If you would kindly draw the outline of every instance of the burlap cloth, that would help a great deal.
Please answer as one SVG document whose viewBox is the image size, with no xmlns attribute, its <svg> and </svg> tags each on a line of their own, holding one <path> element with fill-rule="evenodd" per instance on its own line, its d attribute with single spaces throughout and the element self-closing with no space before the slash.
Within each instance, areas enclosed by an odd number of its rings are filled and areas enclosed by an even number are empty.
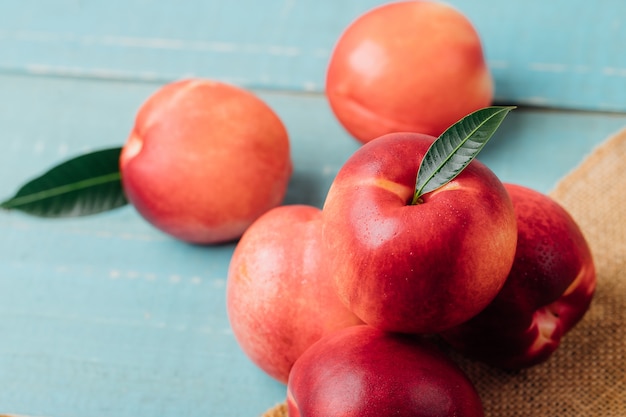
<svg viewBox="0 0 626 417">
<path fill-rule="evenodd" d="M 454 359 L 461 365 L 475 385 L 483 400 L 486 417 L 546 417 L 563 416 L 626 417 L 626 169 L 626 128 L 609 138 L 599 146 L 575 169 L 559 182 L 550 195 L 568 210 L 581 227 L 592 249 L 598 276 L 597 290 L 591 308 L 581 322 L 564 337 L 560 347 L 547 362 L 529 369 L 513 373 L 501 371 L 454 355 Z M 286 407 L 282 404 L 264 413 L 263 417 L 287 417 Z"/>
</svg>

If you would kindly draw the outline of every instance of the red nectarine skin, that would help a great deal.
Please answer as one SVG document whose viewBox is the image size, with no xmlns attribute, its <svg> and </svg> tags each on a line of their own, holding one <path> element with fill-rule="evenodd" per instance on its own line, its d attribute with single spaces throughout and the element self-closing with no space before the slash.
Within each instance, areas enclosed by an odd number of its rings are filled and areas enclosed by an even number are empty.
<svg viewBox="0 0 626 417">
<path fill-rule="evenodd" d="M 362 146 L 344 164 L 332 184 L 323 208 L 323 234 L 328 261 L 333 271 L 340 298 L 365 322 L 382 330 L 413 333 L 437 332 L 461 323 L 481 311 L 495 296 L 502 287 L 513 261 L 517 234 L 515 217 L 510 199 L 501 182 L 485 165 L 474 159 L 457 178 L 441 188 L 423 196 L 423 204 L 409 205 L 413 196 L 419 163 L 435 138 L 413 133 L 396 133 L 383 136 Z"/>
<path fill-rule="evenodd" d="M 325 334 L 340 328 L 363 323 L 338 299 L 321 250 L 321 212 L 319 208 L 303 205 L 289 205 L 275 208 L 264 214 L 248 228 L 235 248 L 229 267 L 227 285 L 227 311 L 233 332 L 241 348 L 252 361 L 269 375 L 281 382 L 286 383 L 290 369 L 297 358 L 312 344 Z"/>
<path fill-rule="evenodd" d="M 579 322 L 589 308 L 596 286 L 596 274 L 591 252 L 582 232 L 570 214 L 549 196 L 520 185 L 505 184 L 515 207 L 519 233 L 516 255 L 512 269 L 502 290 L 485 310 L 464 324 L 443 333 L 443 337 L 460 351 L 495 366 L 513 369 L 532 366 L 547 360 L 558 347 L 564 334 Z"/>
<path fill-rule="evenodd" d="M 141 215 L 157 228 L 181 240 L 202 244 L 219 243 L 239 238 L 245 229 L 259 216 L 282 202 L 292 170 L 287 132 L 277 115 L 260 99 L 249 92 L 234 86 L 208 80 L 192 79 L 171 83 L 162 87 L 141 106 L 136 117 L 135 125 L 121 154 L 120 165 L 124 190 L 129 200 Z"/>
<path fill-rule="evenodd" d="M 438 136 L 449 126 L 471 112 L 490 105 L 493 98 L 493 81 L 483 55 L 481 41 L 471 22 L 458 10 L 442 2 L 419 0 L 393 2 L 371 9 L 349 25 L 337 41 L 328 65 L 326 81 L 326 94 L 332 109 L 340 122 L 355 138 L 364 143 L 386 133 L 408 131 Z"/>
<path fill-rule="evenodd" d="M 289 417 L 379 417 L 384 416 L 407 417 L 479 417 L 484 415 L 481 401 L 471 382 L 456 365 L 433 346 L 416 338 L 382 332 L 369 326 L 361 325 L 340 330 L 323 338 L 306 351 L 296 362 L 289 377 L 287 401 Z"/>
</svg>

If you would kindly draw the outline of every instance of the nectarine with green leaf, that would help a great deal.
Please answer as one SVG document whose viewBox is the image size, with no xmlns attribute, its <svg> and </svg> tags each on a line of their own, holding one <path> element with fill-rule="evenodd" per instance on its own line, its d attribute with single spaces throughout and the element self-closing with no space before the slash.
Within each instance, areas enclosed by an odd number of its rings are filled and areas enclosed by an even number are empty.
<svg viewBox="0 0 626 417">
<path fill-rule="evenodd" d="M 517 236 L 517 226 L 511 200 L 502 183 L 490 169 L 475 158 L 513 107 L 496 106 L 478 110 L 467 115 L 452 125 L 439 138 L 417 133 L 389 133 L 363 145 L 343 165 L 332 183 L 323 207 L 323 237 L 327 259 L 333 274 L 339 296 L 353 312 L 367 324 L 386 331 L 409 333 L 428 333 L 441 331 L 466 321 L 487 306 L 502 287 L 513 261 Z"/>
</svg>

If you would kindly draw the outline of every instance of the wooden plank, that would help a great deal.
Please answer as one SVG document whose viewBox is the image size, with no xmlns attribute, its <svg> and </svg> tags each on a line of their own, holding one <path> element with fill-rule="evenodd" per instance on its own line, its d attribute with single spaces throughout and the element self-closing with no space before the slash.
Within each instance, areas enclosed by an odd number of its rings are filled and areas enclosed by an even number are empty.
<svg viewBox="0 0 626 417">
<path fill-rule="evenodd" d="M 188 75 L 216 78 L 252 88 L 321 92 L 323 88 L 326 64 L 334 43 L 347 24 L 369 8 L 385 3 L 379 0 L 313 1 L 282 0 L 227 2 L 190 2 L 181 7 L 180 3 L 137 0 L 86 1 L 54 0 L 43 3 L 33 0 L 0 3 L 0 70 L 6 73 L 53 74 L 71 77 L 141 80 L 162 82 Z M 626 3 L 620 0 L 601 0 L 594 2 L 574 0 L 499 2 L 463 0 L 451 0 L 450 4 L 457 6 L 474 22 L 483 39 L 487 59 L 496 81 L 496 99 L 501 102 L 539 106 L 608 111 L 626 111 Z"/>
<path fill-rule="evenodd" d="M 255 416 L 284 398 L 285 388 L 260 372 L 240 351 L 230 331 L 224 304 L 224 288 L 229 258 L 235 245 L 202 248 L 177 242 L 152 229 L 129 206 L 106 214 L 75 220 L 41 220 L 14 213 L 0 212 L 0 337 L 0 375 L 4 383 L 0 392 L 0 412 L 37 416 L 76 417 L 114 415 L 118 417 L 213 416 L 228 417 Z M 0 74 L 0 122 L 3 151 L 0 155 L 0 194 L 8 197 L 20 183 L 67 156 L 101 146 L 121 145 L 130 130 L 136 108 L 159 84 Z M 514 110 L 480 156 L 503 180 L 521 183 L 546 191 L 608 135 L 626 124 L 626 115 L 522 109 Z M 359 145 L 337 125 L 322 95 L 264 91 L 259 93 L 281 116 L 291 134 L 295 171 L 286 202 L 322 205 L 327 188 L 343 162 Z"/>
</svg>

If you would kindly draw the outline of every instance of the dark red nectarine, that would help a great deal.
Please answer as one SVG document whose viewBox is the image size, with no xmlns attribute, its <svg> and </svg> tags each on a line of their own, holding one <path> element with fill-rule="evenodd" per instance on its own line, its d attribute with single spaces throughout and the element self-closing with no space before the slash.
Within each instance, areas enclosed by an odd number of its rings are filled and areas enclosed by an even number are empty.
<svg viewBox="0 0 626 417">
<path fill-rule="evenodd" d="M 407 417 L 483 417 L 482 403 L 472 383 L 455 363 L 426 341 L 406 335 L 386 333 L 365 325 L 339 330 L 324 337 L 313 345 L 296 361 L 289 376 L 287 400 L 289 417 L 379 417 L 384 416 Z"/>
<path fill-rule="evenodd" d="M 567 211 L 549 196 L 526 187 L 513 184 L 504 184 L 512 199 L 516 214 L 519 232 L 515 260 L 504 287 L 489 306 L 474 318 L 441 334 L 449 343 L 460 351 L 495 366 L 513 369 L 532 366 L 548 359 L 560 344 L 562 338 L 583 316 L 589 308 L 596 286 L 596 275 L 592 254 L 582 232 L 575 221 Z"/>
</svg>

